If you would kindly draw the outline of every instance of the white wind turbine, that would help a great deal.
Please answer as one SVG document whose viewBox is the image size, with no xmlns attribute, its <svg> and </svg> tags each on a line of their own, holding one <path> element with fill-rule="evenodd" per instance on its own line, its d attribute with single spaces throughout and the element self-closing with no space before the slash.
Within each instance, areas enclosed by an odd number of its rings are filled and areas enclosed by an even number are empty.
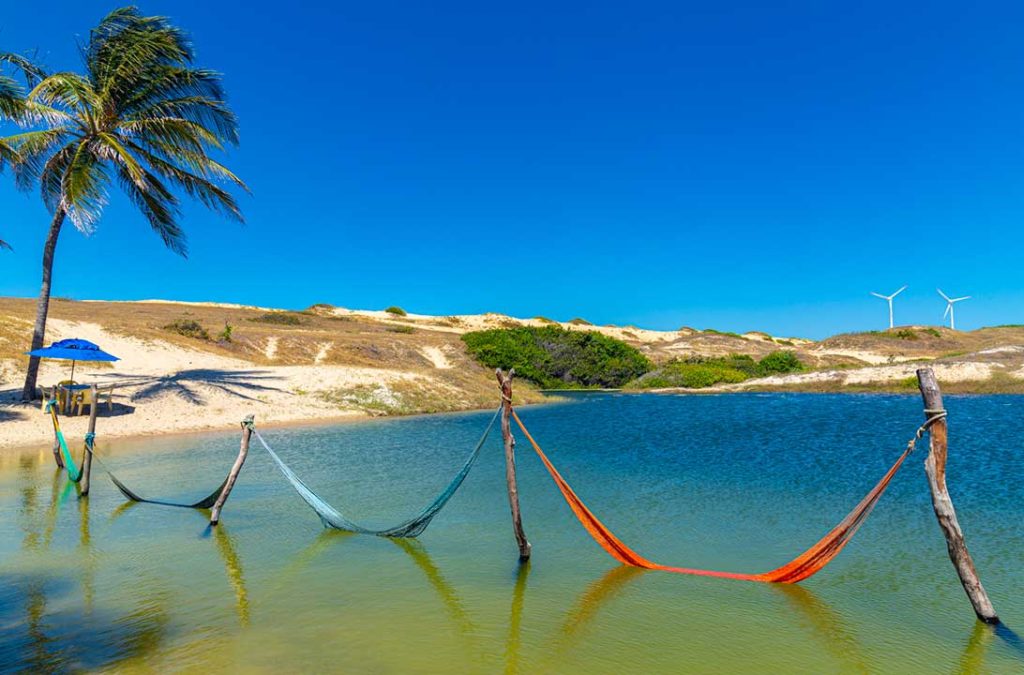
<svg viewBox="0 0 1024 675">
<path fill-rule="evenodd" d="M 955 330 L 954 307 L 954 303 L 968 299 L 972 296 L 965 296 L 957 298 L 950 298 L 939 289 L 936 289 L 941 297 L 946 300 L 947 304 L 946 309 L 943 315 L 943 319 L 948 314 L 950 321 L 950 328 Z"/>
<path fill-rule="evenodd" d="M 905 285 L 892 294 L 888 296 L 873 292 L 871 292 L 871 295 L 887 301 L 889 309 L 889 327 L 891 330 L 894 326 L 893 315 L 893 299 L 908 287 Z"/>
</svg>

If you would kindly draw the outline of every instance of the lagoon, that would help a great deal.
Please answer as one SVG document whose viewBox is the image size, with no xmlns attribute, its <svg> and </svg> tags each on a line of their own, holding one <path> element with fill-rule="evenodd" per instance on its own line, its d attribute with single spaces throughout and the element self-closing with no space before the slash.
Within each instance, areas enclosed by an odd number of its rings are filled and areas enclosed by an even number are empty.
<svg viewBox="0 0 1024 675">
<path fill-rule="evenodd" d="M 53 466 L 46 439 L 37 452 L 0 457 L 0 669 L 41 671 L 101 669 L 116 672 L 191 670 L 394 672 L 1024 672 L 1024 645 L 1014 631 L 1024 628 L 1024 437 L 1019 428 L 1024 396 L 950 397 L 950 490 L 982 579 L 1007 627 L 996 632 L 976 622 L 949 560 L 933 515 L 922 465 L 927 446 L 910 458 L 862 530 L 832 565 L 797 587 L 681 576 L 619 567 L 582 530 L 523 438 L 517 452 L 524 526 L 535 552 L 529 565 L 519 566 L 509 520 L 500 437 L 493 434 L 463 488 L 418 540 L 394 540 L 326 531 L 256 443 L 218 527 L 210 532 L 202 512 L 127 503 L 96 466 L 91 497 L 82 501 Z M 648 558 L 668 564 L 741 572 L 763 572 L 791 559 L 839 521 L 888 468 L 922 419 L 920 399 L 911 396 L 756 394 L 701 396 L 590 394 L 520 411 L 523 419 L 579 495 L 616 534 Z M 415 513 L 449 480 L 489 419 L 486 411 L 321 427 L 266 429 L 264 437 L 315 491 L 357 521 L 380 526 Z M 104 443 L 101 420 L 98 450 L 121 479 L 143 495 L 182 500 L 203 496 L 219 483 L 237 453 L 237 434 L 193 435 Z"/>
</svg>

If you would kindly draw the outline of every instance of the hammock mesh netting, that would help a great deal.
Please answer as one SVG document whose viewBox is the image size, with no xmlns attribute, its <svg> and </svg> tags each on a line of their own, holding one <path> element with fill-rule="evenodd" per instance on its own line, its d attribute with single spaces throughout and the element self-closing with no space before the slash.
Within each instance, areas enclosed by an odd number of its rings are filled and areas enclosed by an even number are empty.
<svg viewBox="0 0 1024 675">
<path fill-rule="evenodd" d="M 554 466 L 531 435 L 514 410 L 512 415 L 551 476 L 568 504 L 580 522 L 593 539 L 610 555 L 623 564 L 643 568 L 684 574 L 762 582 L 796 583 L 808 578 L 823 568 L 837 556 L 864 522 L 913 448 L 916 441 L 911 441 L 905 450 L 882 478 L 855 508 L 834 528 L 812 547 L 785 565 L 771 571 L 759 574 L 748 574 L 696 569 L 664 565 L 648 560 L 630 548 L 614 535 L 589 509 L 580 499 Z"/>
<path fill-rule="evenodd" d="M 437 514 L 444 507 L 459 488 L 480 456 L 480 452 L 500 412 L 500 407 L 491 419 L 478 442 L 467 458 L 459 471 L 439 495 L 416 516 L 398 524 L 382 528 L 368 528 L 355 523 L 313 492 L 292 470 L 265 441 L 259 433 L 254 431 L 255 436 L 302 499 L 317 513 L 325 527 L 385 537 L 415 537 L 422 533 Z"/>
</svg>

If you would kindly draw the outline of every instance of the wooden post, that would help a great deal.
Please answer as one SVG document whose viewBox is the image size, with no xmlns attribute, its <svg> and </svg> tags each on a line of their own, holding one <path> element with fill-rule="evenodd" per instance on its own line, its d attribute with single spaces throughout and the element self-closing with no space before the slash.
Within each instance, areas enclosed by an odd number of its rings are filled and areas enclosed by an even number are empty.
<svg viewBox="0 0 1024 675">
<path fill-rule="evenodd" d="M 964 540 L 954 507 L 946 486 L 946 465 L 948 452 L 946 419 L 943 417 L 934 421 L 929 428 L 930 450 L 924 464 L 931 490 L 933 508 L 946 540 L 949 556 L 959 576 L 962 585 L 979 619 L 987 624 L 999 624 L 999 619 L 981 582 Z M 927 420 L 944 411 L 941 392 L 933 371 L 928 367 L 916 371 Z"/>
<path fill-rule="evenodd" d="M 506 377 L 499 367 L 496 371 L 496 376 L 501 390 L 502 400 L 501 429 L 504 442 L 506 465 L 506 479 L 514 533 L 519 550 L 520 562 L 529 560 L 531 553 L 531 546 L 523 530 L 517 486 L 515 459 L 515 440 L 511 432 L 512 390 L 512 380 L 514 376 L 514 369 L 510 369 Z"/>
<path fill-rule="evenodd" d="M 52 447 L 52 451 L 54 456 L 55 463 L 58 469 L 64 469 L 64 463 L 60 451 L 60 444 L 55 434 L 54 436 Z"/>
<path fill-rule="evenodd" d="M 229 474 L 228 478 L 220 495 L 214 505 L 212 510 L 210 524 L 214 526 L 218 525 L 221 510 L 231 492 L 247 456 L 252 430 L 254 419 L 251 414 L 241 423 L 242 429 L 242 434 L 239 453 Z"/>
<path fill-rule="evenodd" d="M 89 493 L 92 461 L 92 440 L 86 444 L 86 450 L 83 459 L 83 463 L 81 484 L 81 494 L 86 497 Z M 91 385 L 90 390 L 91 401 L 90 410 L 90 415 L 88 425 L 88 437 L 92 438 L 95 433 L 98 405 L 98 391 L 96 385 Z"/>
</svg>

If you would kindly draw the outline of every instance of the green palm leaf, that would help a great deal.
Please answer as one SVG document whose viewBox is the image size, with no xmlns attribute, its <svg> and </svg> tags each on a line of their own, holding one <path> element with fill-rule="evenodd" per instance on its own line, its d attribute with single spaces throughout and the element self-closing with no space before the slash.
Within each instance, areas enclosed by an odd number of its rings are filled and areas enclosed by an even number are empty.
<svg viewBox="0 0 1024 675">
<path fill-rule="evenodd" d="M 0 65 L 7 64 L 20 72 L 30 88 L 26 94 L 16 80 L 0 73 L 0 117 L 28 127 L 29 131 L 0 138 L 0 168 L 9 163 L 21 188 L 38 185 L 44 202 L 53 212 L 63 212 L 80 231 L 91 233 L 107 204 L 113 178 L 170 250 L 185 255 L 187 249 L 177 194 L 183 194 L 226 216 L 242 221 L 241 209 L 229 188 L 248 190 L 241 180 L 211 155 L 238 143 L 238 121 L 226 102 L 220 74 L 194 65 L 194 51 L 188 35 L 163 17 L 142 15 L 135 7 L 126 7 L 112 11 L 92 30 L 82 52 L 85 72 L 46 72 L 24 57 L 0 53 Z"/>
</svg>

